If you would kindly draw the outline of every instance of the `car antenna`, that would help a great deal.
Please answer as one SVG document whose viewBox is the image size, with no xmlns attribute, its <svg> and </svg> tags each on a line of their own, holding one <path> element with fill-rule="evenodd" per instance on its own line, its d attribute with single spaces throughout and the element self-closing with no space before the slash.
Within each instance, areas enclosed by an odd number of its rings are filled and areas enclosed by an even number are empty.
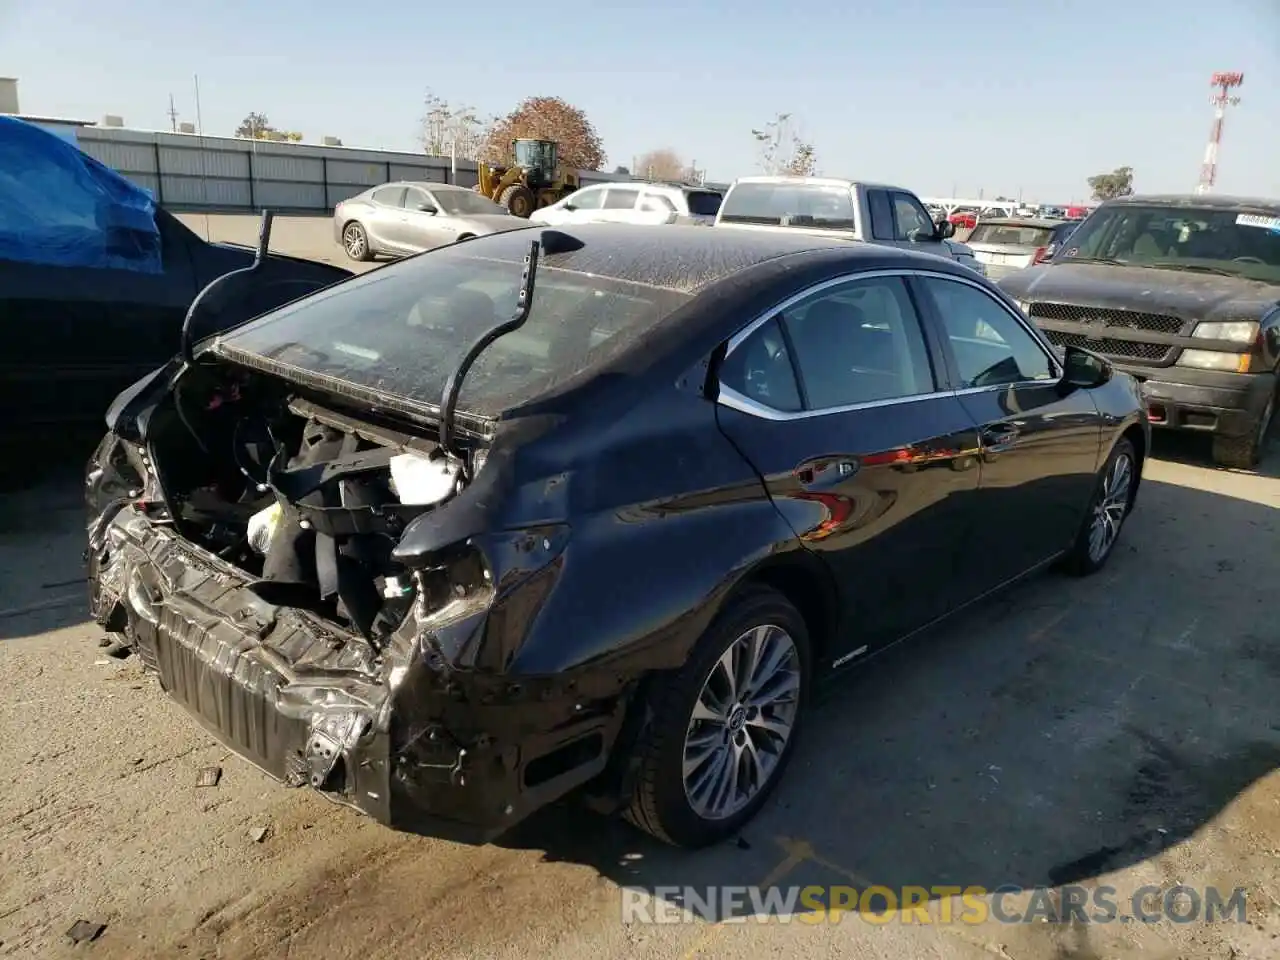
<svg viewBox="0 0 1280 960">
<path fill-rule="evenodd" d="M 179 348 L 180 355 L 185 364 L 190 365 L 194 363 L 192 336 L 193 320 L 199 310 L 217 290 L 224 288 L 233 277 L 249 275 L 259 270 L 267 260 L 273 216 L 272 211 L 264 209 L 261 217 L 258 240 L 253 262 L 248 266 L 218 276 L 203 288 L 189 306 L 181 330 Z"/>
<path fill-rule="evenodd" d="M 472 365 L 482 352 L 498 338 L 521 327 L 528 318 L 531 306 L 540 254 L 544 240 L 554 241 L 560 235 L 554 231 L 543 231 L 538 238 L 531 242 L 529 252 L 525 257 L 517 298 L 516 308 L 510 319 L 489 329 L 471 345 L 446 381 L 441 402 L 441 419 L 439 437 L 440 446 L 447 455 L 460 456 L 454 448 L 455 441 L 453 425 L 458 397 L 463 380 Z"/>
</svg>

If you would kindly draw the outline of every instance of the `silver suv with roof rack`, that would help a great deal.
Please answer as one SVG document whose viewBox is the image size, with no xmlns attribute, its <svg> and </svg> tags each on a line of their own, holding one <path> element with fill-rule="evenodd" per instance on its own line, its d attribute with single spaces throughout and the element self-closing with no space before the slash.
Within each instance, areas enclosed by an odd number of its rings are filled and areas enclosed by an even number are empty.
<svg viewBox="0 0 1280 960">
<path fill-rule="evenodd" d="M 736 179 L 727 192 L 716 216 L 715 227 L 762 230 L 785 230 L 907 248 L 954 260 L 985 276 L 985 270 L 965 243 L 952 239 L 956 228 L 946 221 L 936 224 L 914 192 L 901 187 L 836 178 L 784 176 L 753 176 Z"/>
</svg>

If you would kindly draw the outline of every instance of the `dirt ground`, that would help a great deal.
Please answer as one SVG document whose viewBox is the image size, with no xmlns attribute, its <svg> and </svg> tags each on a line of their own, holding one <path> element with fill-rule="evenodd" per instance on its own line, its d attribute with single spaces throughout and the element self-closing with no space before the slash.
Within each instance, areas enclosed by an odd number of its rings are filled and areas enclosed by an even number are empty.
<svg viewBox="0 0 1280 960">
<path fill-rule="evenodd" d="M 850 957 L 1035 960 L 1276 958 L 1280 952 L 1280 644 L 1275 598 L 1280 564 L 1280 448 L 1256 475 L 1214 470 L 1198 443 L 1165 437 L 1147 467 L 1142 499 L 1107 570 L 1082 582 L 1048 574 L 873 662 L 816 708 L 795 761 L 775 798 L 738 841 L 700 853 L 676 852 L 565 803 L 491 846 L 473 847 L 391 832 L 305 790 L 287 790 L 218 745 L 165 696 L 134 660 L 107 657 L 85 615 L 77 451 L 30 488 L 0 497 L 0 753 L 0 956 L 131 958 L 392 957 L 581 959 L 625 955 L 643 958 Z M 1125 916 L 1129 897 L 1142 885 L 1247 888 L 1246 923 L 877 923 L 855 914 L 820 924 L 799 905 L 767 922 L 624 923 L 624 891 L 649 891 L 645 903 L 677 901 L 668 887 L 771 883 L 901 887 L 1110 885 Z M 65 932 L 79 919 L 107 925 L 93 944 L 73 945 Z M 216 787 L 195 786 L 200 769 L 221 766 Z M 295 228 L 319 246 L 327 221 Z"/>
</svg>

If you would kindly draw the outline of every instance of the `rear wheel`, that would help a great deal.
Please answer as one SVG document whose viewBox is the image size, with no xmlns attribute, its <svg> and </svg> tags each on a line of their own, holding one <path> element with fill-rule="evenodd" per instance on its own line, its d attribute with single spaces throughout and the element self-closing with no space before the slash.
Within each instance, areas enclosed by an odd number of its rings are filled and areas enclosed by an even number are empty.
<svg viewBox="0 0 1280 960">
<path fill-rule="evenodd" d="M 345 225 L 342 236 L 344 249 L 349 258 L 353 260 L 366 262 L 372 260 L 372 254 L 369 244 L 367 235 L 360 223 L 353 221 Z"/>
<path fill-rule="evenodd" d="M 1094 495 L 1075 542 L 1065 561 L 1066 570 L 1076 575 L 1089 575 L 1101 569 L 1109 558 L 1132 506 L 1138 475 L 1138 464 L 1134 448 L 1128 439 L 1120 438 L 1098 477 Z"/>
<path fill-rule="evenodd" d="M 757 813 L 780 779 L 794 749 L 809 676 L 809 639 L 804 621 L 785 597 L 770 588 L 754 587 L 734 598 L 701 638 L 685 666 L 655 689 L 647 705 L 650 727 L 638 746 L 638 779 L 626 816 L 632 823 L 661 840 L 682 847 L 703 847 L 733 834 Z"/>
<path fill-rule="evenodd" d="M 528 218 L 534 210 L 536 202 L 533 192 L 527 187 L 522 184 L 513 184 L 502 191 L 498 202 L 507 208 L 508 212 L 517 217 Z"/>
<path fill-rule="evenodd" d="M 1253 469 L 1260 463 L 1274 418 L 1276 406 L 1276 394 L 1273 393 L 1250 436 L 1237 438 L 1214 437 L 1212 455 L 1214 462 L 1221 466 L 1238 469 Z"/>
</svg>

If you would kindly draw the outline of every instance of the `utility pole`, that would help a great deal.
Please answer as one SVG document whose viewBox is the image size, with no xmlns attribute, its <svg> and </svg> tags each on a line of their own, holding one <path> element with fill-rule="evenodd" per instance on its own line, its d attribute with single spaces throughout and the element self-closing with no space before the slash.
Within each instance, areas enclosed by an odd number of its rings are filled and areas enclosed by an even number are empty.
<svg viewBox="0 0 1280 960">
<path fill-rule="evenodd" d="M 1215 185 L 1218 155 L 1227 107 L 1239 105 L 1240 97 L 1231 93 L 1232 90 L 1241 86 L 1243 82 L 1243 72 L 1218 72 L 1211 76 L 1211 87 L 1215 89 L 1209 101 L 1214 107 L 1214 119 L 1196 192 L 1200 194 L 1209 193 Z"/>
<path fill-rule="evenodd" d="M 167 112 L 171 120 L 171 130 L 176 133 L 178 129 L 178 113 L 175 106 L 173 95 L 169 94 L 169 109 Z"/>
</svg>

